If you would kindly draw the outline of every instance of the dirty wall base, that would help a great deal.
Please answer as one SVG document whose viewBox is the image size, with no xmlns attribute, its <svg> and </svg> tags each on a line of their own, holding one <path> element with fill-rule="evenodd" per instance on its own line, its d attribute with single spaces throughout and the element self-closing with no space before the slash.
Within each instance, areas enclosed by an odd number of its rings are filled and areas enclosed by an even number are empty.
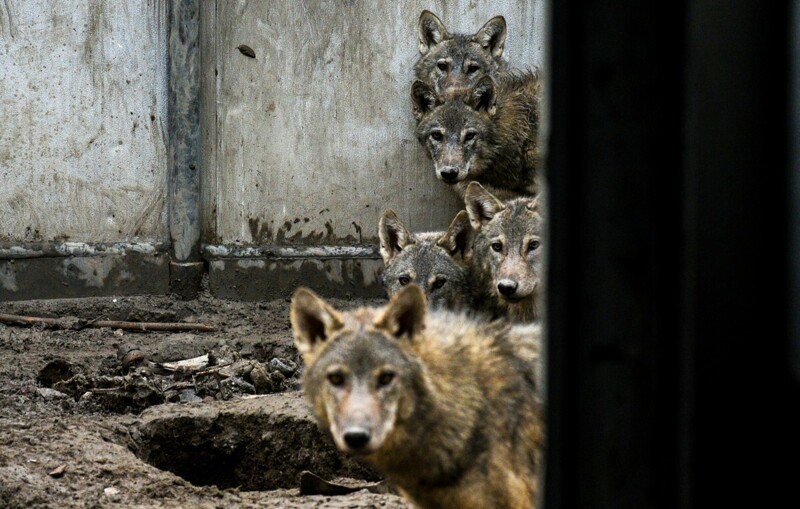
<svg viewBox="0 0 800 509">
<path fill-rule="evenodd" d="M 306 286 L 324 297 L 351 298 L 380 298 L 386 295 L 381 282 L 383 263 L 380 258 L 282 258 L 278 259 L 258 258 L 237 259 L 233 258 L 211 260 L 209 264 L 209 289 L 215 297 L 234 300 L 268 300 L 282 298 L 289 298 L 297 287 Z"/>
<path fill-rule="evenodd" d="M 256 301 L 289 298 L 298 286 L 305 286 L 326 297 L 347 298 L 380 298 L 386 296 L 381 281 L 383 264 L 376 246 L 203 246 L 203 262 L 177 266 L 171 262 L 166 246 L 143 244 L 98 244 L 67 243 L 0 247 L 0 301 L 128 295 L 165 295 L 186 290 L 183 298 L 196 298 L 201 291 L 203 273 L 208 273 L 208 290 L 215 297 L 231 300 Z"/>
<path fill-rule="evenodd" d="M 49 257 L 11 259 L 0 259 L 0 301 L 61 298 L 72 298 L 123 295 L 166 294 L 170 293 L 169 278 L 169 257 L 163 253 L 135 254 L 96 256 Z"/>
</svg>

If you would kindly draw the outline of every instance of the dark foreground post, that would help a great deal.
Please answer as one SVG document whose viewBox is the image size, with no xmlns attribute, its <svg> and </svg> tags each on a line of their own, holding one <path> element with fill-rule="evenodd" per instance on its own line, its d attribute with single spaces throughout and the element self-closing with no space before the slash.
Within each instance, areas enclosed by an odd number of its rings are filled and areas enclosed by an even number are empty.
<svg viewBox="0 0 800 509">
<path fill-rule="evenodd" d="M 799 92 L 788 88 L 790 58 L 791 2 L 683 0 L 671 2 L 609 1 L 566 1 L 551 2 L 551 139 L 549 168 L 551 233 L 548 324 L 548 434 L 545 509 L 622 509 L 730 507 L 780 507 L 797 471 L 800 387 L 792 368 L 797 338 L 789 332 L 800 310 L 790 307 L 790 295 L 798 296 L 798 253 L 789 256 L 789 224 L 799 225 L 797 204 L 790 210 L 789 124 L 798 122 L 789 105 Z"/>
</svg>

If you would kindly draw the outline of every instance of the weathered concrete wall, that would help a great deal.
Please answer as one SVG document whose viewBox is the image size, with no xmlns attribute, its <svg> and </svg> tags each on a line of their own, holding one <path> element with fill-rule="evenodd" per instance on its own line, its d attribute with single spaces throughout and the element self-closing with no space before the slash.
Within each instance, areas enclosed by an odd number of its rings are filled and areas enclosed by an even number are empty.
<svg viewBox="0 0 800 509">
<path fill-rule="evenodd" d="M 384 208 L 392 207 L 413 230 L 445 228 L 461 205 L 452 191 L 436 179 L 431 165 L 413 134 L 414 125 L 410 103 L 411 68 L 418 57 L 416 23 L 423 8 L 434 11 L 452 32 L 475 33 L 492 15 L 503 14 L 509 26 L 505 54 L 513 66 L 540 65 L 544 57 L 544 4 L 541 0 L 377 1 L 288 1 L 282 2 L 221 0 L 204 3 L 202 17 L 204 166 L 203 170 L 204 242 L 212 244 L 359 244 L 376 242 L 378 220 Z M 245 44 L 254 50 L 255 58 L 246 57 L 236 48 Z"/>
<path fill-rule="evenodd" d="M 167 241 L 165 210 L 167 78 L 166 69 L 166 0 L 135 1 L 95 0 L 2 0 L 0 10 L 0 134 L 0 242 L 64 241 L 91 242 Z"/>
</svg>

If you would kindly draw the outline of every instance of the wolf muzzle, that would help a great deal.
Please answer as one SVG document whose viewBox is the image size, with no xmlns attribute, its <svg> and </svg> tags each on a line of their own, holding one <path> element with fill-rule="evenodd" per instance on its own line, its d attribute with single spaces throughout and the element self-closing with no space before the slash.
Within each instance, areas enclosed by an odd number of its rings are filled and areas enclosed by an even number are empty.
<svg viewBox="0 0 800 509">
<path fill-rule="evenodd" d="M 343 439 L 345 443 L 352 451 L 357 452 L 365 448 L 371 439 L 371 435 L 369 430 L 363 427 L 357 426 L 352 426 L 345 429 L 343 433 Z"/>
<path fill-rule="evenodd" d="M 459 172 L 459 167 L 449 166 L 448 167 L 444 167 L 439 171 L 439 175 L 444 182 L 453 183 L 458 182 Z"/>
</svg>

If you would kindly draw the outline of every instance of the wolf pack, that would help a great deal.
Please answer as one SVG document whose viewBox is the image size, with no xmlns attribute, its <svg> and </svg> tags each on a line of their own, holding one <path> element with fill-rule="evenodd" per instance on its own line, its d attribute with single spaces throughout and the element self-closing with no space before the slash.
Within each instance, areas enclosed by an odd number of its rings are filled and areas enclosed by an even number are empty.
<svg viewBox="0 0 800 509">
<path fill-rule="evenodd" d="M 444 231 L 411 232 L 394 210 L 384 210 L 379 225 L 380 253 L 384 262 L 383 283 L 390 300 L 385 306 L 338 310 L 306 287 L 295 290 L 290 313 L 295 342 L 304 360 L 302 387 L 317 422 L 341 450 L 363 460 L 380 472 L 390 486 L 420 508 L 533 508 L 538 504 L 540 479 L 544 466 L 545 412 L 542 338 L 545 196 L 539 128 L 543 85 L 538 70 L 511 67 L 503 56 L 507 32 L 505 18 L 496 15 L 473 34 L 451 33 L 434 13 L 425 10 L 418 20 L 419 54 L 410 91 L 416 136 L 431 160 L 436 177 L 462 198 L 464 205 Z"/>
</svg>

